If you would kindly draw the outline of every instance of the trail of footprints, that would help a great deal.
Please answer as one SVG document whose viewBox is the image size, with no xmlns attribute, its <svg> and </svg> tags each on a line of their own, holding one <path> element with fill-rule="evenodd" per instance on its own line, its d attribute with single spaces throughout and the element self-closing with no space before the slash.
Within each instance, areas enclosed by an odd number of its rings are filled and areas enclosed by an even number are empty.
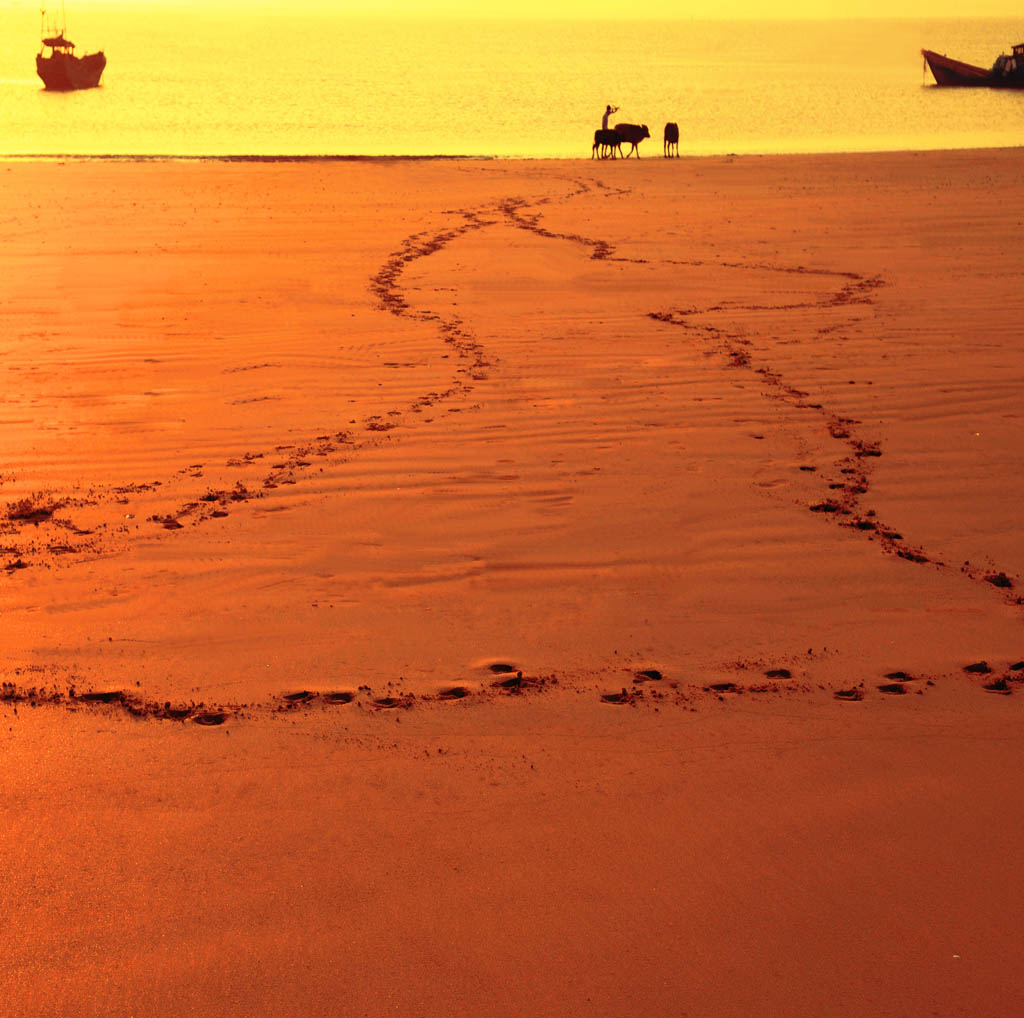
<svg viewBox="0 0 1024 1018">
<path fill-rule="evenodd" d="M 169 721 L 216 728 L 231 720 L 238 721 L 311 710 L 331 711 L 344 707 L 372 713 L 437 707 L 449 703 L 484 704 L 498 697 L 517 697 L 560 691 L 568 695 L 593 695 L 593 691 L 572 683 L 561 683 L 556 675 L 530 676 L 514 664 L 496 663 L 489 666 L 490 678 L 482 684 L 455 682 L 432 694 L 415 694 L 401 689 L 401 680 L 375 692 L 370 686 L 324 691 L 305 689 L 288 692 L 264 702 L 219 704 L 146 700 L 143 696 L 122 689 L 78 691 L 74 685 L 44 687 L 7 681 L 0 682 L 0 707 L 10 708 L 14 718 L 23 709 L 56 708 L 74 712 L 88 710 L 120 713 L 141 721 Z M 760 667 L 761 679 L 744 681 L 684 682 L 667 677 L 660 669 L 650 668 L 632 671 L 630 682 L 617 690 L 597 692 L 600 702 L 607 705 L 688 710 L 694 712 L 713 701 L 726 702 L 745 696 L 798 694 L 804 696 L 830 692 L 831 688 L 790 667 Z M 874 690 L 891 697 L 935 686 L 938 679 L 898 671 L 887 672 L 879 681 L 831 690 L 834 700 L 860 703 Z M 1024 687 L 1024 659 L 997 669 L 982 660 L 962 667 L 962 674 L 975 680 L 982 691 L 1006 696 Z M 738 663 L 733 667 L 749 672 L 748 665 Z"/>
<path fill-rule="evenodd" d="M 725 358 L 729 367 L 753 373 L 759 377 L 764 397 L 813 415 L 829 438 L 840 444 L 842 452 L 834 462 L 832 476 L 822 478 L 828 487 L 820 499 L 807 504 L 809 510 L 879 543 L 884 551 L 916 564 L 932 563 L 936 568 L 947 570 L 955 567 L 909 542 L 899 531 L 881 521 L 875 511 L 864 506 L 864 498 L 870 491 L 871 464 L 882 455 L 881 444 L 860 434 L 858 421 L 841 415 L 811 399 L 810 394 L 793 386 L 769 366 L 756 364 L 751 354 L 749 339 L 707 323 L 694 323 L 691 318 L 722 308 L 703 308 L 676 309 L 649 313 L 652 319 L 695 332 L 702 336 L 715 353 Z M 835 293 L 816 302 L 798 306 L 823 308 L 871 302 L 870 293 L 882 285 L 881 279 L 863 279 L 858 277 Z M 1007 603 L 1024 605 L 1024 598 L 1013 593 L 1017 581 L 1004 571 L 996 568 L 980 568 L 967 562 L 956 568 L 969 579 L 1006 592 Z M 817 473 L 816 467 L 803 466 L 801 470 Z M 852 274 L 836 272 L 837 276 L 849 278 Z M 776 271 L 810 271 L 782 269 Z M 749 309 L 728 308 L 732 311 Z"/>
<path fill-rule="evenodd" d="M 458 363 L 451 383 L 445 390 L 425 392 L 405 408 L 389 410 L 386 417 L 372 415 L 362 422 L 369 437 L 359 441 L 348 427 L 295 444 L 280 444 L 268 450 L 247 451 L 226 461 L 225 468 L 262 468 L 262 476 L 227 487 L 207 488 L 189 501 L 148 517 L 146 522 L 172 532 L 228 516 L 234 506 L 267 497 L 277 487 L 296 485 L 319 462 L 343 463 L 380 434 L 410 423 L 407 414 L 421 414 L 424 409 L 469 395 L 475 382 L 486 379 L 490 364 L 480 342 L 466 330 L 456 314 L 444 316 L 431 311 L 412 311 L 398 287 L 398 279 L 408 263 L 432 254 L 471 230 L 481 229 L 496 222 L 483 212 L 469 210 L 457 213 L 463 221 L 458 226 L 435 233 L 412 234 L 369 282 L 382 310 L 435 324 L 444 343 L 455 353 Z M 107 488 L 98 485 L 71 497 L 52 491 L 41 491 L 0 508 L 0 573 L 10 576 L 57 555 L 74 554 L 84 556 L 106 550 L 128 529 L 121 520 L 106 522 L 89 529 L 79 528 L 68 514 L 77 507 L 111 505 L 130 506 L 132 495 L 157 492 L 165 482 L 156 480 Z M 206 464 L 196 463 L 178 470 L 178 477 L 202 479 Z M 124 520 L 134 520 L 133 514 L 121 513 Z"/>
<path fill-rule="evenodd" d="M 915 545 L 863 504 L 870 490 L 871 464 L 883 454 L 880 444 L 859 432 L 859 422 L 833 411 L 789 383 L 769 365 L 756 363 L 750 339 L 699 319 L 709 314 L 764 310 L 826 310 L 874 303 L 874 295 L 884 280 L 847 271 L 719 261 L 717 267 L 836 278 L 839 288 L 817 300 L 783 305 L 716 305 L 705 308 L 676 308 L 649 312 L 649 317 L 701 337 L 712 352 L 724 358 L 729 367 L 757 375 L 765 397 L 812 415 L 819 433 L 840 444 L 840 453 L 820 498 L 806 505 L 809 510 L 879 544 L 883 551 L 911 562 L 948 570 L 954 567 Z M 409 264 L 438 252 L 469 233 L 502 223 L 547 239 L 578 244 L 590 249 L 593 260 L 645 261 L 615 257 L 613 245 L 603 239 L 550 231 L 542 225 L 542 208 L 555 202 L 565 203 L 595 187 L 603 187 L 610 198 L 625 192 L 567 177 L 570 188 L 565 195 L 530 199 L 510 195 L 480 209 L 444 211 L 455 223 L 436 231 L 409 235 L 372 278 L 369 285 L 382 311 L 432 324 L 443 342 L 455 353 L 457 366 L 450 387 L 422 394 L 407 407 L 365 419 L 363 426 L 370 436 L 404 426 L 429 407 L 469 396 L 476 383 L 487 379 L 491 362 L 483 346 L 456 313 L 411 308 L 401 288 L 401 276 Z M 0 570 L 9 577 L 44 559 L 95 553 L 116 538 L 117 526 L 106 523 L 90 529 L 77 527 L 69 513 L 77 507 L 107 504 L 128 506 L 132 495 L 159 490 L 163 482 L 156 480 L 107 489 L 97 488 L 70 497 L 46 491 L 9 504 L 0 513 Z M 228 516 L 233 506 L 265 497 L 278 487 L 297 484 L 318 461 L 342 462 L 372 439 L 356 440 L 350 430 L 343 427 L 301 443 L 248 452 L 227 461 L 227 467 L 263 466 L 263 476 L 248 484 L 240 479 L 233 487 L 209 489 L 170 511 L 150 515 L 148 522 L 170 531 Z M 999 568 L 983 569 L 966 562 L 957 568 L 969 579 L 1001 591 L 1010 603 L 1024 606 L 1024 597 L 1015 594 L 1017 579 Z M 182 477 L 202 478 L 204 464 L 193 464 L 178 471 Z M 671 260 L 667 263 L 700 267 L 710 262 Z M 818 330 L 823 334 L 840 327 L 834 323 Z"/>
</svg>

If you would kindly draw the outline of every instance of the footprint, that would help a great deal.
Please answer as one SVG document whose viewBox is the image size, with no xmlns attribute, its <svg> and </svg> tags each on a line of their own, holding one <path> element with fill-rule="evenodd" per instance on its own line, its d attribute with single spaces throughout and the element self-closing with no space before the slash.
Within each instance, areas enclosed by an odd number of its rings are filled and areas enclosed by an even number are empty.
<svg viewBox="0 0 1024 1018">
<path fill-rule="evenodd" d="M 659 669 L 646 669 L 636 672 L 636 676 L 633 682 L 640 683 L 647 681 L 661 681 L 663 676 Z"/>
<path fill-rule="evenodd" d="M 291 704 L 295 704 L 308 702 L 315 698 L 317 694 L 314 692 L 306 690 L 303 690 L 290 693 L 283 694 L 283 699 Z"/>
<path fill-rule="evenodd" d="M 498 662 L 490 664 L 489 669 L 493 674 L 505 674 L 514 673 L 518 671 L 517 667 L 515 665 L 503 662 Z"/>
<path fill-rule="evenodd" d="M 82 693 L 77 695 L 77 699 L 84 702 L 105 703 L 105 704 L 116 703 L 123 703 L 126 698 L 124 692 L 119 690 L 113 691 L 103 691 Z"/>
<path fill-rule="evenodd" d="M 885 678 L 899 682 L 905 682 L 914 680 L 915 677 L 903 671 L 893 671 L 885 675 Z"/>
<path fill-rule="evenodd" d="M 501 688 L 509 690 L 517 690 L 522 688 L 524 681 L 521 672 L 517 672 L 516 675 L 494 682 L 492 685 L 497 688 Z"/>
<path fill-rule="evenodd" d="M 737 686 L 736 683 L 729 681 L 711 684 L 705 687 L 706 691 L 721 692 L 733 692 L 737 690 Z"/>
<path fill-rule="evenodd" d="M 963 670 L 967 673 L 976 674 L 989 674 L 992 670 L 986 661 L 981 661 L 965 666 Z"/>
<path fill-rule="evenodd" d="M 455 700 L 464 698 L 470 695 L 469 689 L 463 686 L 455 686 L 443 690 L 438 693 L 438 699 L 445 700 Z"/>
<path fill-rule="evenodd" d="M 228 713 L 219 711 L 207 711 L 196 714 L 194 718 L 194 723 L 205 726 L 217 726 L 223 724 L 227 719 Z"/>
<path fill-rule="evenodd" d="M 187 707 L 171 707 L 168 701 L 164 706 L 162 710 L 158 712 L 157 716 L 169 719 L 178 720 L 184 720 L 193 714 L 193 708 Z"/>
<path fill-rule="evenodd" d="M 632 697 L 624 687 L 619 693 L 609 693 L 600 695 L 602 702 L 621 705 L 632 702 Z"/>
<path fill-rule="evenodd" d="M 986 684 L 982 687 L 987 691 L 1004 695 L 1010 695 L 1012 691 L 1005 677 Z"/>
<path fill-rule="evenodd" d="M 878 688 L 881 692 L 898 695 L 906 694 L 907 690 L 905 686 L 899 682 L 878 685 Z"/>
<path fill-rule="evenodd" d="M 766 677 L 771 678 L 788 679 L 792 678 L 792 674 L 790 670 L 786 668 L 776 668 L 765 671 Z"/>
<path fill-rule="evenodd" d="M 859 687 L 854 687 L 849 689 L 837 690 L 834 693 L 834 697 L 841 700 L 850 701 L 861 701 L 864 697 L 864 691 Z"/>
<path fill-rule="evenodd" d="M 327 693 L 324 698 L 327 703 L 332 704 L 346 704 L 352 702 L 355 694 L 350 691 L 337 691 Z"/>
</svg>

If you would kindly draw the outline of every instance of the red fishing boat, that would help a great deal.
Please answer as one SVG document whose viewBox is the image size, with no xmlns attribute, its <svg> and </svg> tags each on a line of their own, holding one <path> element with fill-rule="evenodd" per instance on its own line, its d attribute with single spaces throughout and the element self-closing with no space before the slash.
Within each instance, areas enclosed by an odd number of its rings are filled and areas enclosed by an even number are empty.
<svg viewBox="0 0 1024 1018">
<path fill-rule="evenodd" d="M 102 51 L 80 56 L 75 55 L 75 44 L 66 38 L 66 26 L 62 4 L 60 26 L 52 23 L 47 25 L 45 7 L 42 11 L 43 27 L 41 48 L 36 57 L 37 72 L 47 90 L 64 91 L 97 87 L 106 64 L 106 57 Z"/>
<path fill-rule="evenodd" d="M 962 62 L 922 48 L 922 55 L 938 86 L 987 87 L 1024 89 L 1024 43 L 1013 46 L 1011 55 L 1000 55 L 991 68 L 984 68 Z"/>
</svg>

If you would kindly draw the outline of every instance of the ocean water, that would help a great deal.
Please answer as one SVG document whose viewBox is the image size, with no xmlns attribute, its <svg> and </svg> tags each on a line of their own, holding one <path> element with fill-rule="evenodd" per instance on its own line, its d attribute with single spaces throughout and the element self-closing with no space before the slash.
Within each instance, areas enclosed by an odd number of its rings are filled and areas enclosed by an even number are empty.
<svg viewBox="0 0 1024 1018">
<path fill-rule="evenodd" d="M 47 93 L 34 73 L 40 26 L 39 12 L 24 3 L 0 8 L 0 155 L 457 155 L 521 157 L 586 157 L 606 102 L 621 107 L 614 120 L 648 124 L 653 138 L 641 151 L 660 155 L 663 123 L 679 123 L 682 154 L 930 149 L 1024 144 L 1024 93 L 936 88 L 922 70 L 922 46 L 986 66 L 1024 36 L 1024 21 L 632 22 L 568 22 L 375 19 L 299 11 L 237 14 L 125 7 L 90 7 L 85 1 L 68 11 L 68 33 L 81 52 L 103 48 L 109 60 L 100 89 L 67 94 Z"/>
</svg>

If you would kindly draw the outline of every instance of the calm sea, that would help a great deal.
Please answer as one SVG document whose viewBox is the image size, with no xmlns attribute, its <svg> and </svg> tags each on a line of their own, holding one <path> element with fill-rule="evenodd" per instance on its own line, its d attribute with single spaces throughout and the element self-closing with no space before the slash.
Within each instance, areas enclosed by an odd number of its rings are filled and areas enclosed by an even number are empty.
<svg viewBox="0 0 1024 1018">
<path fill-rule="evenodd" d="M 668 119 L 680 123 L 682 153 L 848 151 L 1024 145 L 1024 93 L 934 88 L 922 72 L 922 46 L 985 65 L 1024 37 L 1024 21 L 666 22 L 540 22 L 358 19 L 322 12 L 252 13 L 236 16 L 140 8 L 91 8 L 84 0 L 69 11 L 68 33 L 82 52 L 103 48 L 109 57 L 101 88 L 70 94 L 47 94 L 34 74 L 40 15 L 28 3 L 0 8 L 0 154 L 321 155 L 465 154 L 522 157 L 586 157 L 606 102 L 622 108 L 614 119 L 649 124 L 653 140 L 645 144 L 645 155 L 661 154 L 661 128 Z"/>
</svg>

